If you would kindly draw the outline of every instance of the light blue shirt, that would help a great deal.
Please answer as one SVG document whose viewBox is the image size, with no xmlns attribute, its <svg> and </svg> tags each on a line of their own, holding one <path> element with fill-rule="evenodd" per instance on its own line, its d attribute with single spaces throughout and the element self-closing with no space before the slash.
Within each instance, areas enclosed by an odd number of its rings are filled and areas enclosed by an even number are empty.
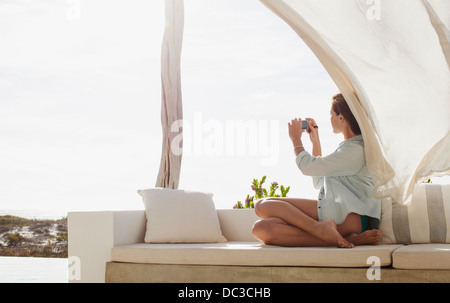
<svg viewBox="0 0 450 303">
<path fill-rule="evenodd" d="M 314 185 L 316 189 L 320 189 L 318 200 L 318 217 L 320 221 L 334 219 L 337 225 L 343 223 L 349 213 L 354 213 L 380 219 L 381 205 L 380 200 L 373 199 L 373 184 L 372 179 L 366 165 L 364 150 L 364 144 L 362 136 L 358 135 L 342 142 L 338 147 L 334 153 L 324 157 L 315 157 L 306 151 L 301 152 L 296 158 L 297 165 L 304 175 L 312 176 Z"/>
</svg>

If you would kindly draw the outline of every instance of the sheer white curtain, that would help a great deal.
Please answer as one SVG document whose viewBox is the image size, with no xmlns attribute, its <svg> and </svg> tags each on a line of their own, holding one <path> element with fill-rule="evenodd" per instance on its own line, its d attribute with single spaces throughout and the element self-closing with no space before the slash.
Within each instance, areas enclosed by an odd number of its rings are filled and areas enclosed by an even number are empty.
<svg viewBox="0 0 450 303">
<path fill-rule="evenodd" d="M 407 203 L 415 184 L 426 178 L 450 173 L 450 91 L 448 15 L 450 0 L 339 0 L 259 0 L 289 24 L 311 49 L 319 59 L 347 100 L 361 127 L 365 141 L 367 163 L 373 177 L 377 198 L 391 196 L 396 202 Z"/>
<path fill-rule="evenodd" d="M 178 188 L 181 166 L 182 156 L 180 148 L 183 146 L 172 146 L 172 142 L 178 142 L 182 135 L 182 117 L 183 119 L 181 84 L 180 64 L 184 23 L 184 5 L 183 0 L 165 0 L 165 30 L 163 38 L 161 53 L 161 79 L 162 83 L 161 118 L 163 137 L 160 168 L 156 183 L 156 187 Z M 174 125 L 176 129 L 172 131 Z M 177 140 L 173 141 L 176 136 Z"/>
</svg>

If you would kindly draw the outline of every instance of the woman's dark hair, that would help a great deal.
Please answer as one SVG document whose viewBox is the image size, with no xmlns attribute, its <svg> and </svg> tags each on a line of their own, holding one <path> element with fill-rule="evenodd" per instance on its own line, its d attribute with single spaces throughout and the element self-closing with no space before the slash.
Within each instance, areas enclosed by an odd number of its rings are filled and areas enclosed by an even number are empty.
<svg viewBox="0 0 450 303">
<path fill-rule="evenodd" d="M 356 119 L 352 113 L 346 101 L 341 93 L 338 93 L 332 97 L 332 110 L 338 115 L 342 114 L 342 115 L 346 121 L 348 121 L 352 131 L 357 135 L 361 135 L 361 131 L 360 128 Z"/>
</svg>

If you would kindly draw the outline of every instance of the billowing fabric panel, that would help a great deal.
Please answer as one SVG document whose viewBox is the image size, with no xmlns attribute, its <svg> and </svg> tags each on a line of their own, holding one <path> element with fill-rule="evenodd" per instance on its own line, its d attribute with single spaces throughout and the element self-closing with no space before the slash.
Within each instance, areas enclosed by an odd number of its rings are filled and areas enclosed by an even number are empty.
<svg viewBox="0 0 450 303">
<path fill-rule="evenodd" d="M 376 198 L 390 197 L 398 203 L 408 203 L 416 184 L 429 177 L 450 174 L 450 92 L 448 11 L 450 2 L 446 0 L 295 0 L 259 0 L 289 24 L 316 55 L 343 94 L 360 125 L 364 139 L 367 164 L 374 182 Z"/>
</svg>

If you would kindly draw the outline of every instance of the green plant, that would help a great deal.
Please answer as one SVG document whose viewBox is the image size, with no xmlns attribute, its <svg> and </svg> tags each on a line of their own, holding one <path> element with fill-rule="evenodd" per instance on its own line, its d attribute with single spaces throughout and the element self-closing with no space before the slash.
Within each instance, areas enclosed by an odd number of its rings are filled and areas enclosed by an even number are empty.
<svg viewBox="0 0 450 303">
<path fill-rule="evenodd" d="M 237 201 L 233 207 L 235 209 L 243 209 L 254 208 L 254 205 L 257 200 L 268 197 L 286 197 L 290 189 L 290 186 L 285 187 L 282 185 L 280 185 L 275 181 L 272 182 L 268 190 L 262 187 L 266 180 L 266 176 L 263 176 L 260 180 L 254 178 L 251 184 L 251 188 L 254 192 L 253 197 L 248 194 L 243 204 L 241 201 Z M 276 194 L 278 188 L 280 190 L 280 194 Z"/>
<path fill-rule="evenodd" d="M 13 233 L 7 233 L 5 236 L 6 239 L 9 247 L 14 247 L 16 246 L 25 240 L 25 239 L 20 233 L 16 233 L 12 234 Z"/>
<path fill-rule="evenodd" d="M 56 241 L 59 242 L 63 242 L 63 241 L 67 242 L 68 240 L 68 238 L 67 233 L 57 233 L 57 235 L 55 237 Z"/>
</svg>

